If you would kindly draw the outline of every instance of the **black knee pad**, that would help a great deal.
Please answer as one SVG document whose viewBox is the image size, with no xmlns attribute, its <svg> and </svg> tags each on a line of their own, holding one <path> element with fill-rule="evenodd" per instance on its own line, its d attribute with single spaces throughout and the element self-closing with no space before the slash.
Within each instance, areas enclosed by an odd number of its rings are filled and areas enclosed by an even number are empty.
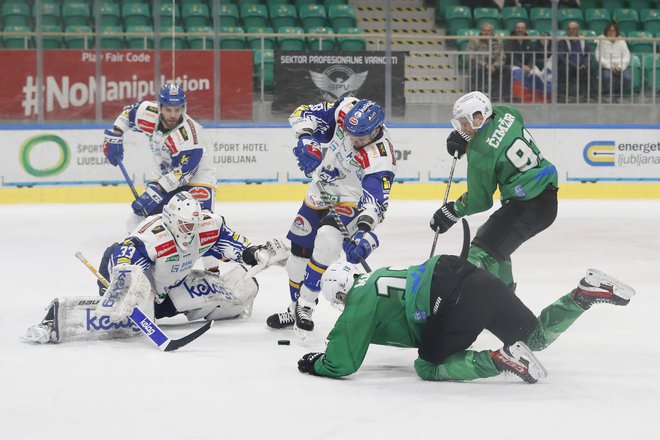
<svg viewBox="0 0 660 440">
<path fill-rule="evenodd" d="M 313 249 L 306 248 L 292 242 L 291 245 L 291 254 L 296 256 L 302 258 L 308 259 L 311 258 Z"/>
</svg>

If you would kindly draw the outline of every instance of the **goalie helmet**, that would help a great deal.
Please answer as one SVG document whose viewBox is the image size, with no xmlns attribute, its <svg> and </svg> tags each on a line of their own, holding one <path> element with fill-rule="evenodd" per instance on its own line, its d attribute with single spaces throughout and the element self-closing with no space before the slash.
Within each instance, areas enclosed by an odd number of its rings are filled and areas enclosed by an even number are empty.
<svg viewBox="0 0 660 440">
<path fill-rule="evenodd" d="M 481 113 L 485 122 L 492 115 L 492 106 L 488 97 L 480 91 L 474 91 L 463 96 L 456 101 L 453 107 L 453 118 L 451 122 L 454 128 L 462 134 L 464 131 L 461 124 L 461 119 L 465 118 L 471 127 L 475 130 L 477 130 L 483 126 L 483 123 L 477 127 L 474 126 L 474 113 Z"/>
<path fill-rule="evenodd" d="M 194 239 L 197 231 L 203 219 L 203 216 L 200 204 L 189 192 L 184 191 L 175 194 L 169 202 L 164 206 L 162 211 L 164 224 L 173 236 L 177 245 L 183 250 L 187 249 Z"/>
<path fill-rule="evenodd" d="M 354 266 L 345 262 L 339 262 L 333 264 L 328 267 L 322 276 L 321 281 L 321 291 L 326 299 L 336 308 L 343 310 L 345 300 L 348 293 L 352 287 L 356 278 L 360 273 Z"/>
<path fill-rule="evenodd" d="M 343 122 L 345 131 L 352 139 L 355 148 L 360 148 L 369 144 L 372 140 L 378 136 L 380 127 L 382 127 L 385 117 L 383 109 L 377 104 L 370 100 L 362 99 L 356 103 L 353 107 L 346 115 Z"/>
</svg>

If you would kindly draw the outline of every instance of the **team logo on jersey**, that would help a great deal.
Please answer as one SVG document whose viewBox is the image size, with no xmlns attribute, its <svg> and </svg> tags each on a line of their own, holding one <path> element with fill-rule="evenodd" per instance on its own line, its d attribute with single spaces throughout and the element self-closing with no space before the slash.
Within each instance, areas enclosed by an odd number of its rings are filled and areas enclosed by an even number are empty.
<svg viewBox="0 0 660 440">
<path fill-rule="evenodd" d="M 290 230 L 291 233 L 298 236 L 304 236 L 309 235 L 312 231 L 312 227 L 309 222 L 304 216 L 298 215 L 294 220 Z"/>
<path fill-rule="evenodd" d="M 148 105 L 145 110 L 156 114 L 158 113 L 158 108 L 155 106 Z"/>
<path fill-rule="evenodd" d="M 583 152 L 583 157 L 586 163 L 592 166 L 615 166 L 615 141 L 592 141 L 585 146 Z"/>
<path fill-rule="evenodd" d="M 159 258 L 168 256 L 173 254 L 176 253 L 176 245 L 174 241 L 170 240 L 155 247 L 155 249 L 157 253 L 156 257 Z"/>
<path fill-rule="evenodd" d="M 175 255 L 170 256 L 164 261 L 168 262 L 179 261 L 180 256 L 177 254 Z"/>
<path fill-rule="evenodd" d="M 388 178 L 386 177 L 382 177 L 382 187 L 384 191 L 389 191 L 391 188 L 391 184 Z"/>
<path fill-rule="evenodd" d="M 179 132 L 184 141 L 186 141 L 189 139 L 188 134 L 185 127 L 184 126 L 180 126 L 178 129 Z"/>
<path fill-rule="evenodd" d="M 362 149 L 357 152 L 357 153 L 353 158 L 360 166 L 363 169 L 369 168 L 370 164 L 368 153 L 364 150 L 366 149 Z"/>
<path fill-rule="evenodd" d="M 355 96 L 356 92 L 360 89 L 367 79 L 368 71 L 357 73 L 345 66 L 341 65 L 332 65 L 321 73 L 309 71 L 313 82 L 320 91 L 324 99 L 331 101 L 335 101 L 345 96 Z"/>
<path fill-rule="evenodd" d="M 387 155 L 387 151 L 385 146 L 383 142 L 380 142 L 376 144 L 376 146 L 381 157 L 386 157 Z"/>
<path fill-rule="evenodd" d="M 160 225 L 158 225 L 152 229 L 151 230 L 152 233 L 156 235 L 164 231 L 166 231 L 165 230 L 164 226 Z"/>
<path fill-rule="evenodd" d="M 213 231 L 209 231 L 201 232 L 199 235 L 200 246 L 204 246 L 216 242 L 219 236 L 219 231 L 217 230 L 211 230 Z"/>
<path fill-rule="evenodd" d="M 348 217 L 352 217 L 354 214 L 354 210 L 352 206 L 341 204 L 337 204 L 339 205 L 335 205 L 335 209 L 338 214 L 342 216 Z"/>
</svg>

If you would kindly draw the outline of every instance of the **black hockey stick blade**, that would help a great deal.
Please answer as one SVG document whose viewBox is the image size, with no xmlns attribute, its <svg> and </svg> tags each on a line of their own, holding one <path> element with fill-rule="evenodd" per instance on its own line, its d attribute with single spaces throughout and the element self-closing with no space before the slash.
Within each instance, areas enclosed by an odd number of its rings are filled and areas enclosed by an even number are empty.
<svg viewBox="0 0 660 440">
<path fill-rule="evenodd" d="M 467 259 L 468 254 L 470 245 L 470 229 L 468 223 L 465 218 L 462 218 L 463 234 L 463 243 L 460 258 Z"/>
<path fill-rule="evenodd" d="M 210 320 L 202 326 L 193 332 L 179 339 L 171 340 L 166 346 L 163 351 L 168 352 L 176 350 L 188 344 L 193 341 L 206 332 L 214 325 L 214 321 Z"/>
</svg>

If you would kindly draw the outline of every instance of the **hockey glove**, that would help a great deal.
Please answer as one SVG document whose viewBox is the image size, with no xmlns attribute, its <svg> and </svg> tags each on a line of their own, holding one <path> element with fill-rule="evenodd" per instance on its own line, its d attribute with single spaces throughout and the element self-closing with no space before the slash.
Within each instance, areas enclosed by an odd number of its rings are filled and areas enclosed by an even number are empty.
<svg viewBox="0 0 660 440">
<path fill-rule="evenodd" d="M 326 353 L 320 352 L 311 352 L 313 353 L 308 353 L 303 356 L 298 362 L 298 370 L 302 373 L 307 373 L 313 375 L 318 375 L 314 369 L 314 365 L 315 361 L 324 355 Z"/>
<path fill-rule="evenodd" d="M 343 248 L 345 252 L 347 261 L 353 264 L 356 264 L 365 259 L 379 246 L 379 242 L 375 233 L 368 231 L 357 231 L 351 240 L 345 240 L 343 244 Z"/>
<path fill-rule="evenodd" d="M 447 151 L 450 156 L 454 157 L 457 151 L 459 160 L 467 151 L 467 146 L 468 142 L 458 133 L 459 132 L 455 130 L 450 133 L 447 139 L 446 143 L 447 147 Z"/>
<path fill-rule="evenodd" d="M 123 144 L 123 135 L 114 131 L 110 129 L 106 129 L 104 132 L 103 152 L 112 166 L 117 166 L 119 162 L 123 160 L 124 151 Z"/>
<path fill-rule="evenodd" d="M 139 198 L 134 201 L 131 206 L 135 214 L 139 216 L 148 216 L 154 214 L 160 206 L 162 208 L 164 198 L 166 194 L 158 184 L 152 182 L 147 185 L 144 191 Z"/>
<path fill-rule="evenodd" d="M 305 174 L 309 174 L 315 170 L 322 162 L 322 152 L 319 143 L 309 136 L 303 136 L 298 140 L 298 144 L 294 147 L 293 151 L 298 160 L 298 166 Z"/>
<path fill-rule="evenodd" d="M 450 228 L 457 222 L 459 218 L 456 213 L 454 209 L 454 202 L 449 202 L 436 211 L 431 219 L 430 224 L 431 229 L 440 233 L 444 233 Z"/>
</svg>

